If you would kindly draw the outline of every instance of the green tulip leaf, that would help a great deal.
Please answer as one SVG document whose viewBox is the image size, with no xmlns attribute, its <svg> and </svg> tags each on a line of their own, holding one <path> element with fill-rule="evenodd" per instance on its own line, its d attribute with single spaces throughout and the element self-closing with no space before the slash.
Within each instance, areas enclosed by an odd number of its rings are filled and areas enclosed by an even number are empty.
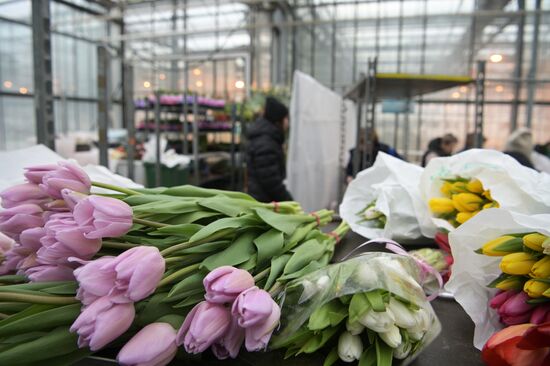
<svg viewBox="0 0 550 366">
<path fill-rule="evenodd" d="M 376 358 L 377 362 L 376 365 L 379 366 L 390 366 L 392 365 L 393 353 L 393 349 L 389 346 L 383 341 L 379 338 L 377 337 L 376 342 L 375 340 L 376 350 Z"/>
<path fill-rule="evenodd" d="M 377 366 L 377 359 L 376 348 L 373 344 L 363 351 L 359 360 L 358 366 Z"/>
<path fill-rule="evenodd" d="M 224 233 L 230 233 L 238 229 L 253 226 L 259 225 L 259 220 L 252 215 L 245 215 L 238 217 L 231 217 L 219 219 L 204 227 L 190 238 L 189 242 L 195 242 L 206 239 L 211 237 L 215 234 Z"/>
<path fill-rule="evenodd" d="M 140 302 L 136 304 L 136 311 L 137 317 L 135 321 L 139 326 L 144 326 L 153 322 L 160 317 L 170 314 L 175 313 L 172 307 L 168 304 L 164 303 L 164 299 L 167 297 L 167 293 L 156 293 L 150 298 L 146 300 Z"/>
<path fill-rule="evenodd" d="M 201 211 L 196 211 L 187 213 L 179 214 L 165 221 L 165 223 L 170 224 L 190 224 L 206 218 L 213 218 L 217 216 L 221 216 L 219 212 L 215 212 L 207 211 L 199 210 Z"/>
<path fill-rule="evenodd" d="M 333 347 L 325 359 L 323 363 L 323 366 L 331 366 L 340 359 L 339 358 L 337 347 Z"/>
<path fill-rule="evenodd" d="M 198 291 L 196 290 L 204 291 L 203 285 L 203 281 L 207 273 L 203 271 L 200 271 L 189 276 L 182 280 L 174 286 L 172 288 L 166 298 L 166 301 L 172 301 L 181 299 L 187 296 L 189 296 L 189 292 Z"/>
<path fill-rule="evenodd" d="M 276 229 L 288 235 L 292 235 L 296 230 L 299 226 L 305 223 L 309 223 L 316 220 L 313 216 L 305 215 L 298 215 L 280 214 L 264 208 L 257 208 L 255 211 L 260 218 L 267 224 Z"/>
<path fill-rule="evenodd" d="M 152 235 L 172 235 L 185 238 L 187 239 L 191 237 L 203 228 L 203 225 L 191 224 L 180 224 L 176 225 L 171 225 L 160 228 L 149 234 Z"/>
<path fill-rule="evenodd" d="M 185 299 L 179 303 L 173 306 L 175 308 L 179 308 L 188 307 L 194 305 L 195 305 L 203 300 L 204 300 L 204 291 L 200 293 L 189 296 Z"/>
<path fill-rule="evenodd" d="M 338 299 L 333 299 L 315 310 L 309 318 L 308 329 L 313 331 L 320 330 L 324 329 L 330 326 L 334 327 L 347 317 L 348 313 L 346 306 L 341 303 Z"/>
<path fill-rule="evenodd" d="M 45 310 L 10 322 L 5 324 L 0 323 L 0 338 L 2 337 L 34 331 L 49 330 L 62 325 L 69 325 L 73 323 L 80 313 L 82 304 L 78 303 Z"/>
<path fill-rule="evenodd" d="M 256 250 L 253 241 L 257 234 L 254 230 L 249 230 L 240 235 L 235 241 L 224 250 L 208 257 L 202 262 L 200 268 L 205 268 L 210 271 L 221 266 L 235 266 L 246 262 L 255 254 Z"/>
<path fill-rule="evenodd" d="M 87 348 L 79 349 L 75 351 L 68 354 L 56 357 L 45 359 L 24 366 L 70 366 L 92 354 L 93 352 Z"/>
<path fill-rule="evenodd" d="M 265 286 L 265 290 L 271 288 L 277 279 L 282 273 L 287 263 L 291 256 L 290 254 L 283 254 L 283 255 L 273 258 L 271 262 L 271 268 L 270 273 Z"/>
<path fill-rule="evenodd" d="M 320 269 L 325 266 L 317 261 L 312 261 L 314 262 L 309 262 L 306 266 L 295 272 L 290 273 L 280 277 L 279 280 L 286 281 L 300 277 Z"/>
<path fill-rule="evenodd" d="M 349 321 L 352 323 L 358 322 L 371 308 L 370 302 L 368 300 L 365 293 L 360 292 L 353 295 L 349 304 Z"/>
<path fill-rule="evenodd" d="M 307 241 L 297 247 L 285 267 L 284 272 L 285 275 L 296 272 L 304 267 L 309 263 L 313 261 L 317 260 L 322 257 L 326 250 L 326 246 L 320 243 L 317 240 L 314 239 Z"/>
<path fill-rule="evenodd" d="M 0 321 L 0 327 L 6 326 L 11 323 L 39 313 L 48 310 L 53 309 L 57 306 L 53 305 L 35 304 L 20 312 Z"/>
<path fill-rule="evenodd" d="M 314 353 L 326 344 L 338 331 L 340 327 L 331 327 L 324 330 L 316 334 L 309 338 L 307 342 L 302 346 L 300 350 L 297 354 L 305 353 L 307 354 Z"/>
<path fill-rule="evenodd" d="M 271 340 L 269 345 L 271 349 L 279 349 L 285 347 L 291 347 L 295 345 L 298 345 L 297 351 L 313 334 L 313 333 L 305 327 L 302 327 L 288 337 L 283 338 L 276 336 L 278 335 L 273 336 Z"/>
<path fill-rule="evenodd" d="M 200 206 L 198 206 L 195 200 L 186 200 L 170 199 L 172 200 L 156 201 L 132 207 L 134 214 L 148 213 L 161 214 L 179 214 L 192 212 L 200 210 Z"/>
<path fill-rule="evenodd" d="M 366 292 L 365 294 L 372 308 L 375 312 L 384 312 L 386 311 L 386 307 L 384 301 L 383 296 L 379 290 L 374 290 L 372 291 Z"/>
<path fill-rule="evenodd" d="M 193 247 L 181 250 L 177 253 L 184 254 L 193 254 L 214 253 L 218 252 L 222 249 L 228 247 L 232 242 L 228 240 L 221 240 L 219 241 L 215 241 L 203 244 Z"/>
<path fill-rule="evenodd" d="M 67 282 L 69 283 L 60 284 L 56 286 L 49 287 L 43 290 L 43 292 L 50 294 L 57 295 L 71 295 L 75 296 L 77 292 L 78 287 L 78 283 L 76 282 Z"/>
<path fill-rule="evenodd" d="M 59 327 L 39 338 L 34 340 L 16 345 L 8 349 L 3 350 L 0 354 L 0 365 L 26 365 L 46 359 L 69 354 L 78 350 L 77 342 L 78 334 L 69 332 L 69 327 Z"/>
<path fill-rule="evenodd" d="M 254 239 L 254 243 L 257 249 L 258 256 L 257 257 L 257 264 L 261 266 L 266 262 L 277 255 L 281 254 L 283 248 L 284 242 L 284 237 L 283 233 L 275 229 L 271 229 Z"/>
<path fill-rule="evenodd" d="M 170 314 L 163 316 L 156 320 L 155 322 L 162 322 L 170 324 L 175 330 L 179 329 L 183 323 L 185 319 L 185 316 L 173 314 Z"/>
<path fill-rule="evenodd" d="M 257 264 L 257 255 L 255 254 L 253 254 L 247 261 L 237 266 L 239 268 L 252 273 L 255 268 L 256 268 Z"/>
<path fill-rule="evenodd" d="M 245 193 L 241 192 L 228 191 L 212 189 L 205 188 L 189 185 L 183 185 L 181 186 L 171 187 L 161 192 L 165 195 L 187 197 L 211 197 L 219 195 L 223 195 L 232 198 L 247 200 L 256 202 L 256 200 L 249 195 Z"/>
<path fill-rule="evenodd" d="M 231 217 L 235 217 L 244 213 L 252 213 L 252 209 L 261 206 L 262 204 L 258 202 L 227 197 L 223 195 L 219 195 L 212 197 L 203 199 L 198 202 L 200 206 L 207 208 L 211 210 L 219 212 Z"/>
</svg>

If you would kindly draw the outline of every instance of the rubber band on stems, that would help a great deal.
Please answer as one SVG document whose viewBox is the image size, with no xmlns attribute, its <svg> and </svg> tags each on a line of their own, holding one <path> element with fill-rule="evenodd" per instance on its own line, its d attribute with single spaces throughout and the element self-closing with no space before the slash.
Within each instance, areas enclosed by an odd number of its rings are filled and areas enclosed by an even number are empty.
<svg viewBox="0 0 550 366">
<path fill-rule="evenodd" d="M 321 219 L 319 215 L 315 212 L 313 212 L 309 214 L 314 217 L 316 220 L 318 226 L 321 226 Z"/>
<path fill-rule="evenodd" d="M 279 202 L 275 201 L 270 202 L 273 204 L 273 210 L 276 214 L 277 213 L 279 212 L 279 208 L 280 208 Z"/>
</svg>

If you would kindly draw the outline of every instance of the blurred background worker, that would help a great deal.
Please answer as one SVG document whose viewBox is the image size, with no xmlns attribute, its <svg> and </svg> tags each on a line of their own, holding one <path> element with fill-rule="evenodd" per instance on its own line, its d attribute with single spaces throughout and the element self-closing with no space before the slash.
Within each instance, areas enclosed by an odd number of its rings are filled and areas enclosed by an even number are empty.
<svg viewBox="0 0 550 366">
<path fill-rule="evenodd" d="M 376 131 L 374 131 L 373 159 L 375 161 L 379 151 L 381 151 L 385 153 L 398 158 L 404 160 L 398 153 L 395 148 L 392 147 L 379 141 Z M 359 172 L 367 168 L 363 162 L 363 155 L 365 154 L 366 146 L 366 133 L 365 129 L 361 129 L 360 132 L 359 157 L 359 161 L 358 172 Z M 357 148 L 350 149 L 350 157 L 346 169 L 346 181 L 349 183 L 353 178 L 353 164 L 355 158 L 355 154 L 357 154 Z"/>
<path fill-rule="evenodd" d="M 532 134 L 530 130 L 525 128 L 519 128 L 512 133 L 507 140 L 505 148 L 504 153 L 509 155 L 515 159 L 521 164 L 527 167 L 531 168 L 535 168 L 531 160 L 531 156 L 534 151 L 534 146 L 533 141 Z"/>
<path fill-rule="evenodd" d="M 460 152 L 466 151 L 471 149 L 476 148 L 475 143 L 475 133 L 468 133 L 466 137 L 465 143 L 464 147 Z M 483 136 L 482 139 L 482 143 L 480 147 L 481 148 L 483 148 L 484 145 L 487 140 L 485 136 Z"/>
<path fill-rule="evenodd" d="M 263 117 L 261 117 L 252 124 L 247 130 L 248 145 L 247 152 L 248 193 L 261 202 L 284 201 L 292 200 L 292 196 L 288 191 L 284 183 L 284 179 L 286 178 L 285 155 L 283 147 L 285 139 L 285 133 L 288 129 L 288 108 L 276 99 L 271 97 L 267 97 L 265 104 Z"/>
<path fill-rule="evenodd" d="M 458 140 L 453 134 L 449 133 L 441 137 L 436 138 L 430 141 L 428 145 L 428 150 L 424 154 L 422 158 L 422 166 L 425 167 L 432 158 L 437 157 L 444 157 L 451 156 L 456 147 Z"/>
</svg>

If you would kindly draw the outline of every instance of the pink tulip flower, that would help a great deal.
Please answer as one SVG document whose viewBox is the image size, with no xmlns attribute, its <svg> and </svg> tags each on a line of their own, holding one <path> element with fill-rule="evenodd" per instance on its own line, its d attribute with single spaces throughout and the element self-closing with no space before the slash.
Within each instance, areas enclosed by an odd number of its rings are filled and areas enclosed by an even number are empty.
<svg viewBox="0 0 550 366">
<path fill-rule="evenodd" d="M 156 247 L 140 246 L 128 250 L 116 257 L 104 257 L 86 263 L 75 271 L 75 275 L 79 284 L 78 297 L 84 301 L 98 297 L 109 295 L 113 301 L 120 303 L 140 301 L 153 293 L 162 277 L 165 269 L 165 261 Z"/>
<path fill-rule="evenodd" d="M 268 318 L 262 322 L 253 325 L 245 329 L 245 346 L 249 353 L 266 349 L 272 334 L 279 324 L 280 318 L 280 309 L 278 305 L 275 301 L 272 300 L 272 309 Z"/>
<path fill-rule="evenodd" d="M 23 184 L 16 185 L 6 189 L 0 193 L 1 202 L 1 206 L 5 208 L 11 208 L 23 204 L 34 204 L 42 206 L 52 199 L 40 189 L 38 185 L 30 183 L 25 183 Z"/>
<path fill-rule="evenodd" d="M 74 280 L 73 269 L 74 268 L 66 266 L 60 265 L 38 265 L 27 269 L 25 273 L 31 282 L 39 282 L 62 281 L 70 281 Z"/>
<path fill-rule="evenodd" d="M 83 193 L 90 193 L 91 181 L 87 174 L 78 166 L 72 163 L 63 161 L 58 163 L 57 169 L 50 170 L 42 174 L 42 170 L 38 170 L 39 173 L 35 173 L 33 177 L 29 173 L 34 170 L 32 167 L 27 169 L 26 177 L 30 180 L 29 176 L 34 178 L 42 175 L 42 181 L 39 185 L 42 190 L 54 199 L 63 199 L 61 192 L 64 188 Z"/>
<path fill-rule="evenodd" d="M 224 335 L 217 341 L 212 345 L 212 350 L 214 354 L 217 358 L 221 360 L 226 359 L 229 357 L 236 358 L 242 345 L 244 341 L 245 335 L 245 329 L 239 326 L 235 318 L 232 318 L 231 323 L 228 329 Z"/>
<path fill-rule="evenodd" d="M 525 292 L 521 291 L 508 299 L 501 305 L 497 311 L 500 316 L 503 323 L 507 325 L 513 325 L 518 324 L 525 323 L 529 320 L 534 307 L 526 302 L 530 298 Z"/>
<path fill-rule="evenodd" d="M 88 347 L 93 351 L 101 349 L 127 331 L 134 319 L 135 315 L 135 311 L 133 303 L 120 304 L 112 302 L 109 297 L 103 297 L 98 299 L 88 306 L 84 307 L 79 316 L 71 326 L 70 331 L 78 333 L 79 336 L 78 343 L 79 348 Z"/>
<path fill-rule="evenodd" d="M 44 176 L 48 173 L 56 170 L 60 167 L 55 164 L 45 164 L 43 165 L 39 165 L 25 168 L 25 171 L 24 175 L 29 182 L 36 184 L 41 184 Z"/>
<path fill-rule="evenodd" d="M 501 291 L 498 293 L 490 300 L 489 305 L 491 308 L 496 309 L 500 308 L 507 300 L 518 293 L 518 291 L 512 290 L 508 290 L 504 291 Z"/>
<path fill-rule="evenodd" d="M 45 264 L 65 264 L 69 263 L 68 257 L 76 257 L 82 259 L 90 259 L 98 252 L 101 247 L 101 239 L 90 239 L 86 238 L 80 228 L 72 218 L 70 213 L 59 213 L 51 216 L 49 221 L 45 224 L 46 235 L 41 238 L 42 247 L 37 252 L 38 262 Z"/>
<path fill-rule="evenodd" d="M 92 195 L 85 198 L 76 204 L 73 211 L 74 217 L 79 226 L 81 227 L 87 238 L 94 239 L 108 237 L 118 237 L 127 233 L 133 225 L 133 215 L 131 207 L 124 202 L 120 200 L 112 198 Z"/>
<path fill-rule="evenodd" d="M 229 266 L 223 266 L 213 270 L 204 278 L 203 282 L 206 292 L 205 299 L 210 302 L 217 303 L 229 303 L 234 301 L 240 293 L 254 286 L 254 280 L 251 274 L 247 271 Z"/>
<path fill-rule="evenodd" d="M 232 306 L 232 315 L 237 318 L 239 326 L 245 328 L 265 322 L 269 318 L 273 311 L 273 301 L 269 293 L 256 287 L 252 287 L 242 292 L 236 299 Z"/>
<path fill-rule="evenodd" d="M 78 203 L 88 196 L 87 195 L 82 193 L 73 191 L 69 189 L 62 189 L 61 192 L 65 205 L 71 210 L 73 210 L 77 203 Z"/>
<path fill-rule="evenodd" d="M 184 345 L 185 350 L 189 353 L 194 354 L 202 353 L 209 347 L 221 338 L 227 331 L 231 323 L 231 318 L 230 311 L 222 305 L 203 301 L 195 306 L 187 316 L 182 326 L 178 332 L 176 341 L 178 345 Z"/>
<path fill-rule="evenodd" d="M 15 241 L 11 238 L 7 236 L 0 232 L 0 257 L 4 256 L 4 255 L 14 247 L 15 243 Z"/>
<path fill-rule="evenodd" d="M 176 337 L 176 331 L 169 323 L 151 323 L 142 329 L 127 342 L 117 355 L 117 361 L 124 366 L 165 366 L 174 358 L 177 352 Z"/>
<path fill-rule="evenodd" d="M 537 306 L 536 306 L 534 311 L 532 313 L 529 322 L 533 324 L 538 324 L 537 325 L 545 323 L 550 322 L 550 304 L 542 304 Z"/>
<path fill-rule="evenodd" d="M 0 212 L 0 231 L 17 241 L 21 232 L 27 229 L 37 227 L 43 226 L 44 222 L 43 217 L 43 210 L 38 205 L 32 204 L 23 204 L 1 211 Z"/>
</svg>

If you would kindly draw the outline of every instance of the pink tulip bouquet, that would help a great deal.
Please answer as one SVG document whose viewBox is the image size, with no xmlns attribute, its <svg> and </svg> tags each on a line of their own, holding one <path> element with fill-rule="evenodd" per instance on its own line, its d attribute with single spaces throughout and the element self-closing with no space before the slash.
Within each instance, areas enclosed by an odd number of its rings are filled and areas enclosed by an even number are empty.
<svg viewBox="0 0 550 366">
<path fill-rule="evenodd" d="M 28 168 L 25 173 L 27 182 L 1 192 L 0 231 L 0 365 L 69 365 L 80 359 L 105 348 L 120 348 L 117 359 L 121 365 L 167 365 L 177 354 L 211 352 L 218 358 L 236 357 L 242 345 L 249 351 L 264 350 L 279 322 L 280 308 L 273 299 L 281 292 L 286 282 L 325 267 L 332 257 L 335 245 L 350 228 L 344 223 L 327 235 L 318 229 L 332 220 L 332 212 L 325 210 L 307 214 L 294 202 L 260 203 L 244 193 L 213 190 L 190 186 L 133 190 L 91 181 L 84 171 L 73 163 L 63 163 Z M 92 187 L 107 189 L 108 194 L 93 194 Z"/>
</svg>

